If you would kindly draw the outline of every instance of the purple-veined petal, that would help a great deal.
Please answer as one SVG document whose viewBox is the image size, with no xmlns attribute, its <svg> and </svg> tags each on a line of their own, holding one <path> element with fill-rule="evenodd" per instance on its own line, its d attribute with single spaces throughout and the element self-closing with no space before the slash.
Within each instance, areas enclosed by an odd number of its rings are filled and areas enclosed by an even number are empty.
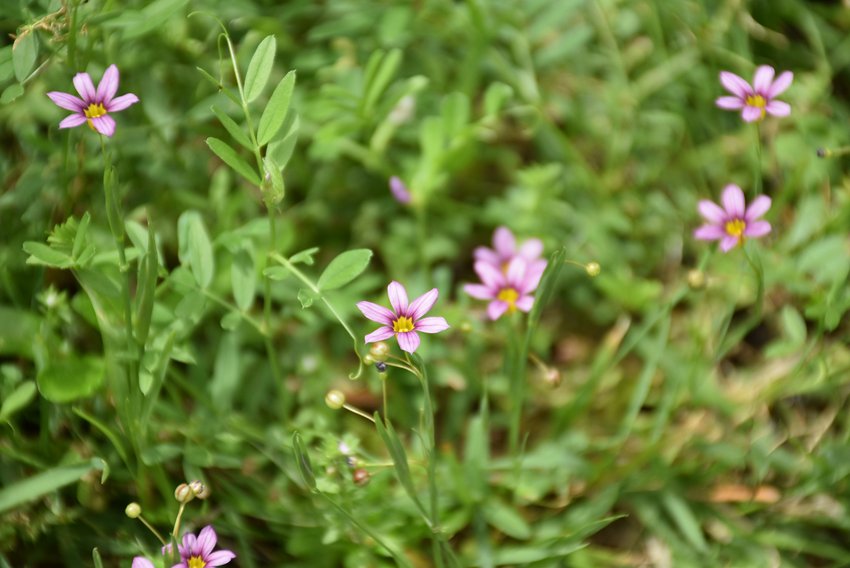
<svg viewBox="0 0 850 568">
<path fill-rule="evenodd" d="M 463 286 L 466 293 L 474 298 L 484 300 L 490 300 L 495 298 L 498 291 L 481 284 L 467 284 Z"/>
<path fill-rule="evenodd" d="M 726 237 L 727 235 L 723 227 L 719 225 L 707 224 L 696 229 L 693 234 L 695 239 L 702 240 L 718 240 Z"/>
<path fill-rule="evenodd" d="M 388 296 L 393 309 L 398 316 L 406 316 L 408 312 L 408 297 L 405 287 L 397 281 L 392 281 L 388 286 Z"/>
<path fill-rule="evenodd" d="M 215 567 L 227 564 L 237 556 L 231 550 L 220 550 L 209 555 L 206 559 L 205 567 Z"/>
<path fill-rule="evenodd" d="M 128 93 L 113 99 L 107 103 L 104 103 L 104 108 L 109 112 L 117 112 L 123 110 L 136 103 L 139 102 L 139 98 L 134 94 Z"/>
<path fill-rule="evenodd" d="M 76 127 L 86 123 L 87 119 L 84 115 L 80 114 L 73 114 L 68 116 L 60 122 L 59 129 Z"/>
<path fill-rule="evenodd" d="M 771 232 L 771 226 L 769 222 L 763 220 L 759 220 L 751 223 L 748 223 L 744 232 L 744 236 L 752 238 L 756 238 L 764 236 Z"/>
<path fill-rule="evenodd" d="M 499 300 L 495 300 L 489 303 L 487 310 L 488 317 L 492 320 L 496 320 L 504 314 L 507 310 L 509 306 L 506 302 Z"/>
<path fill-rule="evenodd" d="M 504 260 L 514 255 L 516 248 L 516 244 L 515 237 L 507 227 L 501 226 L 495 230 L 493 237 L 493 242 L 494 248 L 500 258 Z"/>
<path fill-rule="evenodd" d="M 721 200 L 728 217 L 737 218 L 743 218 L 745 213 L 745 198 L 743 192 L 740 187 L 734 184 L 730 184 L 725 187 L 721 197 Z"/>
<path fill-rule="evenodd" d="M 543 251 L 543 242 L 539 239 L 534 238 L 526 240 L 520 247 L 518 254 L 522 257 L 529 261 L 535 260 L 541 256 Z"/>
<path fill-rule="evenodd" d="M 390 338 L 394 335 L 394 330 L 390 327 L 384 326 L 367 335 L 364 339 L 364 343 L 371 343 L 379 341 L 383 341 Z"/>
<path fill-rule="evenodd" d="M 409 353 L 414 353 L 420 344 L 420 339 L 416 331 L 412 331 L 408 332 L 397 333 L 397 339 L 401 349 Z"/>
<path fill-rule="evenodd" d="M 501 264 L 501 259 L 495 251 L 486 247 L 477 247 L 474 251 L 473 255 L 474 259 L 482 261 L 487 262 L 499 268 Z"/>
<path fill-rule="evenodd" d="M 99 117 L 90 119 L 96 131 L 110 138 L 114 133 L 116 124 L 113 118 L 108 115 L 104 115 Z"/>
<path fill-rule="evenodd" d="M 505 276 L 500 270 L 489 263 L 479 261 L 474 264 L 474 269 L 480 278 L 484 285 L 490 288 L 501 288 L 505 281 Z"/>
<path fill-rule="evenodd" d="M 720 108 L 731 110 L 735 110 L 742 109 L 745 105 L 745 100 L 741 98 L 734 96 L 723 96 L 716 99 L 715 104 Z"/>
<path fill-rule="evenodd" d="M 439 293 L 437 288 L 433 288 L 410 303 L 408 310 L 410 317 L 412 317 L 414 321 L 417 320 L 423 316 L 432 308 L 438 297 Z"/>
<path fill-rule="evenodd" d="M 752 203 L 747 207 L 744 219 L 747 223 L 751 223 L 756 219 L 760 217 L 770 209 L 771 205 L 771 198 L 764 195 L 760 195 L 754 199 Z"/>
<path fill-rule="evenodd" d="M 86 105 L 96 102 L 96 92 L 91 78 L 88 73 L 77 73 L 73 80 L 73 84 Z"/>
<path fill-rule="evenodd" d="M 711 223 L 723 223 L 727 216 L 725 211 L 719 206 L 713 202 L 708 200 L 700 200 L 698 203 L 698 211 L 705 219 Z"/>
<path fill-rule="evenodd" d="M 187 533 L 183 538 L 182 545 L 178 545 L 178 550 L 182 558 L 191 555 L 195 545 L 196 541 L 196 536 L 191 533 Z"/>
<path fill-rule="evenodd" d="M 765 109 L 757 107 L 745 106 L 742 111 L 742 119 L 746 122 L 754 122 L 762 119 L 765 113 Z"/>
<path fill-rule="evenodd" d="M 788 116 L 791 112 L 791 108 L 789 104 L 782 101 L 778 101 L 774 100 L 769 102 L 765 107 L 765 111 L 769 114 L 780 117 Z"/>
<path fill-rule="evenodd" d="M 217 540 L 217 536 L 212 526 L 208 525 L 200 531 L 197 539 L 195 553 L 201 557 L 205 557 L 210 554 L 215 547 Z"/>
<path fill-rule="evenodd" d="M 133 559 L 132 563 L 131 568 L 154 568 L 154 564 L 148 559 L 143 557 L 138 556 Z"/>
<path fill-rule="evenodd" d="M 415 323 L 415 331 L 427 333 L 437 333 L 449 328 L 450 326 L 443 317 L 425 317 Z"/>
<path fill-rule="evenodd" d="M 173 564 L 172 568 L 186 568 L 186 564 L 182 562 L 179 563 L 174 565 Z"/>
<path fill-rule="evenodd" d="M 408 204 L 411 200 L 411 196 L 410 192 L 401 179 L 396 176 L 392 176 L 389 181 L 389 187 L 394 198 L 399 202 L 403 204 Z"/>
<path fill-rule="evenodd" d="M 47 95 L 58 107 L 75 112 L 82 112 L 86 106 L 84 102 L 76 96 L 62 92 L 48 92 Z"/>
<path fill-rule="evenodd" d="M 112 64 L 105 71 L 98 85 L 96 93 L 96 100 L 105 105 L 110 101 L 111 101 L 117 91 L 119 84 L 119 72 L 116 65 Z"/>
<path fill-rule="evenodd" d="M 770 89 L 775 72 L 774 68 L 770 66 L 764 65 L 758 67 L 754 76 L 753 85 L 755 92 L 764 95 L 766 95 Z"/>
<path fill-rule="evenodd" d="M 748 83 L 741 77 L 733 73 L 726 71 L 722 71 L 719 76 L 721 84 L 731 93 L 740 98 L 746 98 L 746 96 L 752 92 L 752 89 Z"/>
<path fill-rule="evenodd" d="M 771 99 L 777 96 L 783 92 L 789 87 L 793 80 L 793 73 L 789 71 L 781 73 L 772 84 L 766 93 L 768 98 Z"/>
<path fill-rule="evenodd" d="M 375 322 L 390 326 L 395 318 L 395 314 L 387 308 L 371 302 L 366 301 L 362 301 L 355 304 L 365 317 Z"/>
<path fill-rule="evenodd" d="M 526 313 L 530 311 L 533 306 L 534 302 L 533 296 L 528 295 L 524 295 L 517 300 L 515 304 L 516 308 Z"/>
<path fill-rule="evenodd" d="M 728 235 L 721 238 L 720 248 L 723 252 L 727 252 L 732 249 L 739 244 L 740 240 L 739 237 Z"/>
<path fill-rule="evenodd" d="M 517 288 L 521 294 L 527 294 L 534 291 L 538 286 L 547 265 L 547 261 L 536 261 L 529 266 L 524 275 Z"/>
<path fill-rule="evenodd" d="M 528 265 L 524 258 L 518 257 L 514 257 L 508 264 L 505 278 L 507 282 L 513 285 L 518 285 L 525 277 Z"/>
</svg>

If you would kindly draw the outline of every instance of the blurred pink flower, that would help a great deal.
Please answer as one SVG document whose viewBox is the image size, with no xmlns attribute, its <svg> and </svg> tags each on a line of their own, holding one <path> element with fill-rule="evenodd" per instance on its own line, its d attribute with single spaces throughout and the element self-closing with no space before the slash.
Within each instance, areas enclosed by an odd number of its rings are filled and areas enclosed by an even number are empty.
<svg viewBox="0 0 850 568">
<path fill-rule="evenodd" d="M 443 317 L 423 317 L 434 305 L 438 297 L 438 289 L 434 288 L 409 303 L 406 289 L 399 282 L 393 281 L 388 285 L 388 294 L 393 311 L 382 306 L 366 301 L 357 302 L 357 306 L 366 318 L 381 324 L 380 328 L 365 337 L 365 343 L 371 343 L 385 340 L 395 335 L 401 349 L 412 354 L 419 347 L 420 339 L 417 332 L 430 333 L 438 333 L 450 327 Z"/>
<path fill-rule="evenodd" d="M 398 202 L 406 205 L 410 203 L 412 198 L 410 191 L 401 179 L 396 176 L 392 176 L 389 181 L 389 185 L 392 195 Z"/>
<path fill-rule="evenodd" d="M 541 274 L 546 265 L 546 261 L 540 258 L 543 251 L 543 244 L 539 239 L 533 238 L 527 240 L 517 247 L 516 239 L 512 232 L 506 227 L 500 226 L 495 231 L 492 239 L 493 249 L 485 247 L 477 247 L 474 252 L 475 261 L 483 261 L 505 272 L 509 264 L 515 257 L 520 257 L 530 264 L 542 263 Z"/>
<path fill-rule="evenodd" d="M 140 100 L 132 92 L 115 98 L 119 83 L 119 71 L 114 64 L 107 68 L 96 90 L 88 73 L 77 73 L 72 81 L 81 98 L 62 92 L 50 92 L 46 95 L 57 105 L 61 108 L 75 112 L 60 122 L 59 128 L 69 128 L 88 123 L 89 127 L 103 135 L 110 137 L 115 133 L 115 121 L 108 113 L 122 111 Z"/>
<path fill-rule="evenodd" d="M 721 71 L 720 76 L 721 84 L 734 96 L 721 96 L 716 101 L 716 105 L 721 108 L 729 110 L 742 110 L 741 115 L 744 121 L 749 122 L 758 121 L 764 118 L 766 114 L 782 117 L 790 114 L 791 108 L 789 104 L 774 99 L 789 87 L 793 79 L 793 73 L 789 71 L 782 72 L 774 81 L 775 71 L 773 67 L 765 65 L 757 68 L 752 86 L 739 76 L 727 71 Z"/>
<path fill-rule="evenodd" d="M 132 563 L 131 568 L 155 568 L 154 564 L 148 559 L 144 557 L 138 556 L 133 559 Z"/>
<path fill-rule="evenodd" d="M 743 192 L 739 186 L 730 183 L 724 190 L 722 196 L 722 207 L 708 200 L 701 200 L 698 205 L 698 210 L 708 223 L 694 230 L 694 237 L 701 240 L 720 240 L 720 247 L 723 252 L 727 252 L 737 245 L 742 245 L 746 237 L 757 238 L 769 234 L 772 226 L 766 221 L 757 219 L 769 210 L 771 203 L 771 199 L 765 195 L 758 196 L 747 208 Z"/>
<path fill-rule="evenodd" d="M 191 533 L 184 535 L 182 542 L 178 547 L 182 561 L 171 568 L 210 568 L 227 564 L 237 556 L 230 550 L 213 551 L 217 543 L 217 536 L 212 526 L 208 525 L 202 529 L 197 537 Z"/>
<path fill-rule="evenodd" d="M 475 263 L 474 268 L 481 280 L 482 284 L 467 284 L 463 287 L 467 294 L 477 299 L 490 300 L 487 310 L 488 315 L 491 320 L 496 320 L 506 312 L 511 313 L 517 310 L 528 312 L 532 308 L 534 301 L 532 293 L 537 288 L 547 263 L 543 259 L 530 262 L 523 258 L 518 256 L 508 262 L 506 270 L 501 270 L 489 262 L 480 260 Z"/>
</svg>

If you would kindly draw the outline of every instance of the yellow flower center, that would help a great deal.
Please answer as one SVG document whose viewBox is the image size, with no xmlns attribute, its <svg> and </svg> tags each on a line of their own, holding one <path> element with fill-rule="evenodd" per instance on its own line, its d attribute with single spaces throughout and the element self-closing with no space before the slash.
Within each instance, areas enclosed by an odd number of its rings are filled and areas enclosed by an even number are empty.
<svg viewBox="0 0 850 568">
<path fill-rule="evenodd" d="M 206 563 L 201 557 L 195 556 L 191 556 L 188 561 L 188 568 L 205 568 Z"/>
<path fill-rule="evenodd" d="M 766 113 L 766 106 L 767 102 L 763 96 L 756 94 L 754 95 L 748 95 L 746 98 L 746 105 L 751 107 L 755 107 L 761 109 L 761 118 L 764 118 Z"/>
<path fill-rule="evenodd" d="M 102 103 L 91 103 L 84 111 L 84 115 L 89 119 L 87 122 L 89 126 L 92 130 L 95 130 L 94 126 L 91 119 L 101 117 L 107 114 L 106 110 Z"/>
<path fill-rule="evenodd" d="M 393 331 L 397 333 L 409 332 L 414 330 L 414 324 L 412 319 L 405 316 L 401 316 L 393 322 Z"/>
<path fill-rule="evenodd" d="M 504 302 L 508 304 L 508 312 L 510 313 L 516 311 L 516 302 L 519 297 L 519 293 L 515 289 L 511 288 L 504 288 L 497 294 L 497 299 Z"/>
<path fill-rule="evenodd" d="M 735 219 L 730 221 L 726 222 L 725 226 L 725 230 L 728 235 L 738 237 L 742 237 L 746 228 L 746 224 L 744 220 L 739 219 Z"/>
</svg>

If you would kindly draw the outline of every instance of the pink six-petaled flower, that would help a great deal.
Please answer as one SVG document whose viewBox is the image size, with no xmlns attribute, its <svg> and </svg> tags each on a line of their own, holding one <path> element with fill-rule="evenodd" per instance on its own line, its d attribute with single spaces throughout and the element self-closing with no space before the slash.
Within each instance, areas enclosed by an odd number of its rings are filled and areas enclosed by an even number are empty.
<svg viewBox="0 0 850 568">
<path fill-rule="evenodd" d="M 74 76 L 73 83 L 77 91 L 82 98 L 63 92 L 50 92 L 46 95 L 57 105 L 61 108 L 75 112 L 60 122 L 59 128 L 69 128 L 88 123 L 89 127 L 103 135 L 110 137 L 115 133 L 115 120 L 108 114 L 123 110 L 140 100 L 135 94 L 130 93 L 115 97 L 119 84 L 119 72 L 115 64 L 108 66 L 96 90 L 88 73 L 79 73 Z"/>
<path fill-rule="evenodd" d="M 766 114 L 782 117 L 790 114 L 791 108 L 789 104 L 774 99 L 789 87 L 793 79 L 793 73 L 789 71 L 782 72 L 774 81 L 775 69 L 766 65 L 758 67 L 755 74 L 752 86 L 741 77 L 730 72 L 724 71 L 720 73 L 720 80 L 722 84 L 733 96 L 726 96 L 720 97 L 715 101 L 718 107 L 729 110 L 741 110 L 742 119 L 747 122 L 759 121 L 764 118 Z"/>
<path fill-rule="evenodd" d="M 512 232 L 506 227 L 500 225 L 493 234 L 493 249 L 485 247 L 477 247 L 474 252 L 474 260 L 486 262 L 504 272 L 511 261 L 514 257 L 520 257 L 530 263 L 541 263 L 545 269 L 546 261 L 540 259 L 543 249 L 543 244 L 539 239 L 533 238 L 527 240 L 517 247 L 516 239 Z"/>
<path fill-rule="evenodd" d="M 358 308 L 366 318 L 381 324 L 380 328 L 365 337 L 365 343 L 371 343 L 385 340 L 395 335 L 401 349 L 410 353 L 414 353 L 421 343 L 417 332 L 430 333 L 438 333 L 450 327 L 443 317 L 423 317 L 434 305 L 438 297 L 438 290 L 434 288 L 409 303 L 406 289 L 399 283 L 393 280 L 388 287 L 388 294 L 392 310 L 371 302 L 363 301 L 357 303 Z"/>
<path fill-rule="evenodd" d="M 210 568 L 227 564 L 237 556 L 231 550 L 221 550 L 213 552 L 217 542 L 217 537 L 213 527 L 208 525 L 201 530 L 197 537 L 191 533 L 184 535 L 182 543 L 177 546 L 182 561 L 171 568 Z"/>
<path fill-rule="evenodd" d="M 694 231 L 694 237 L 701 240 L 720 240 L 720 247 L 723 252 L 727 252 L 737 245 L 742 245 L 746 238 L 756 238 L 768 234 L 771 230 L 771 225 L 766 221 L 757 219 L 769 210 L 771 203 L 771 198 L 763 195 L 756 197 L 747 208 L 743 192 L 739 186 L 731 184 L 724 189 L 721 199 L 722 207 L 708 200 L 701 200 L 698 205 L 699 212 L 708 222 Z"/>
<path fill-rule="evenodd" d="M 491 320 L 496 320 L 505 313 L 512 313 L 517 310 L 529 312 L 535 300 L 531 294 L 537 287 L 547 264 L 545 260 L 528 261 L 518 255 L 510 260 L 504 271 L 488 262 L 480 260 L 474 263 L 474 268 L 483 284 L 467 284 L 463 287 L 467 294 L 477 299 L 490 300 L 487 310 L 488 315 Z"/>
</svg>

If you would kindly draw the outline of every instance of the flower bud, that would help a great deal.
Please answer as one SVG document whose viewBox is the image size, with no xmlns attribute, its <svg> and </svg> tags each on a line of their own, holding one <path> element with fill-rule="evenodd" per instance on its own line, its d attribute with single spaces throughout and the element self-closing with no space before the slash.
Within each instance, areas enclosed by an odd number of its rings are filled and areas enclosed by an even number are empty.
<svg viewBox="0 0 850 568">
<path fill-rule="evenodd" d="M 386 364 L 383 362 L 376 362 L 375 365 L 376 368 L 379 373 L 385 373 L 387 368 Z"/>
<path fill-rule="evenodd" d="M 325 398 L 325 402 L 328 407 L 335 410 L 341 409 L 344 405 L 346 401 L 344 393 L 338 390 L 332 390 L 327 393 Z"/>
<path fill-rule="evenodd" d="M 552 367 L 548 367 L 544 374 L 544 382 L 548 385 L 554 388 L 558 387 L 561 384 L 562 378 L 561 372 L 556 368 Z"/>
<path fill-rule="evenodd" d="M 390 347 L 386 342 L 380 341 L 373 344 L 370 349 L 369 354 L 373 360 L 373 362 L 384 362 L 388 357 L 390 353 Z"/>
<path fill-rule="evenodd" d="M 352 477 L 354 482 L 359 486 L 367 485 L 370 479 L 370 475 L 368 471 L 364 469 L 355 469 L 352 473 Z"/>
<path fill-rule="evenodd" d="M 202 481 L 195 480 L 191 482 L 190 481 L 189 485 L 195 497 L 202 500 L 207 498 L 210 494 L 210 490 Z"/>
<path fill-rule="evenodd" d="M 366 354 L 363 358 L 363 362 L 367 365 L 371 365 L 375 363 L 376 361 L 372 355 L 370 354 Z"/>
<path fill-rule="evenodd" d="M 693 269 L 688 271 L 687 275 L 687 279 L 688 285 L 692 290 L 701 290 L 705 287 L 706 283 L 705 274 L 701 270 L 697 269 Z"/>
<path fill-rule="evenodd" d="M 601 271 L 601 266 L 596 262 L 590 262 L 585 265 L 586 273 L 591 277 L 595 277 L 599 275 Z"/>
<path fill-rule="evenodd" d="M 174 497 L 179 503 L 184 504 L 189 502 L 195 498 L 195 496 L 190 486 L 186 483 L 182 483 L 175 488 Z"/>
<path fill-rule="evenodd" d="M 139 504 L 135 502 L 131 502 L 126 506 L 125 511 L 125 515 L 129 518 L 134 519 L 138 518 L 141 514 L 142 510 Z"/>
</svg>

